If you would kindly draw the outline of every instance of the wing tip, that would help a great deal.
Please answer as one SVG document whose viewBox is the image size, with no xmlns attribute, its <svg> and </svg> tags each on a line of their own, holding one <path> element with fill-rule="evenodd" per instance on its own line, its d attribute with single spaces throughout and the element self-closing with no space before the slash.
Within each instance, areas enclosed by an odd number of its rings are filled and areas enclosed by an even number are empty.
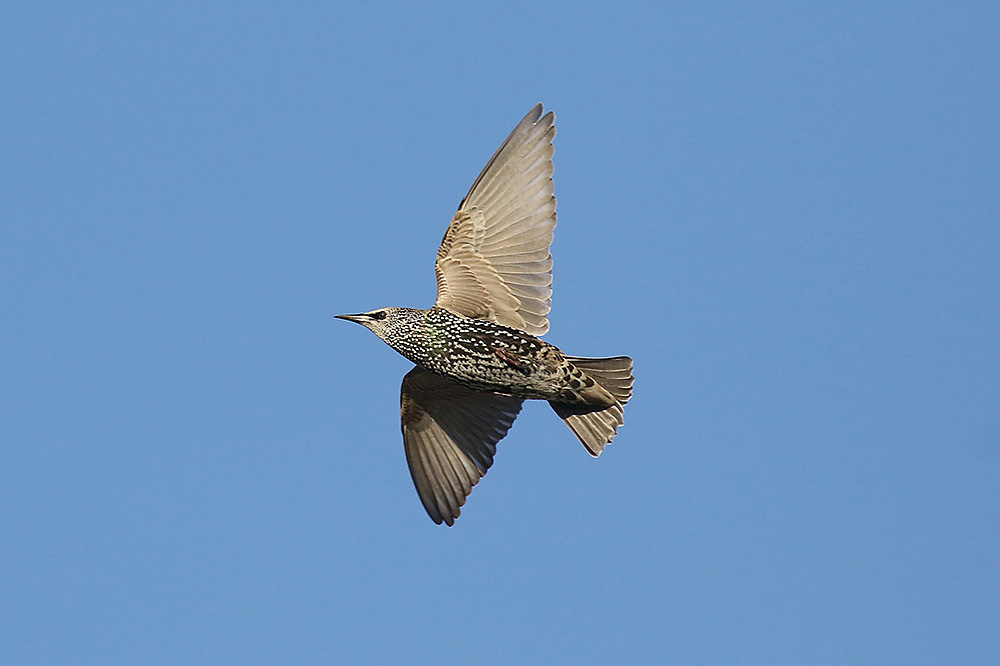
<svg viewBox="0 0 1000 666">
<path fill-rule="evenodd" d="M 543 122 L 548 125 L 554 125 L 555 117 L 554 111 L 550 109 L 543 116 L 544 108 L 543 102 L 539 102 L 532 107 L 522 120 L 521 124 L 528 123 L 535 125 Z"/>
</svg>

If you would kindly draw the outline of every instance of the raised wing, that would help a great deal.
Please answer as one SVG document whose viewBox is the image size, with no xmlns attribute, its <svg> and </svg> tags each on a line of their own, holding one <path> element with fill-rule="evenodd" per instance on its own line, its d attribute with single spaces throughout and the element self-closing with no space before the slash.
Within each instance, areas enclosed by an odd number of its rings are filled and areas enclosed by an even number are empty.
<svg viewBox="0 0 1000 666">
<path fill-rule="evenodd" d="M 487 164 L 462 202 L 440 246 L 436 263 L 438 293 L 435 305 L 464 316 L 490 320 L 541 336 L 550 328 L 547 317 L 551 307 L 552 262 L 550 248 L 556 221 L 556 203 L 553 191 L 552 141 L 555 135 L 554 115 L 551 111 L 542 117 L 542 105 L 538 104 L 521 121 Z"/>
<path fill-rule="evenodd" d="M 505 436 L 521 409 L 522 399 L 469 389 L 448 379 L 425 370 L 417 366 L 404 377 L 401 392 L 401 421 L 406 455 L 412 478 L 423 505 L 434 522 L 453 524 L 472 489 L 485 474 L 492 464 L 497 442 Z"/>
</svg>

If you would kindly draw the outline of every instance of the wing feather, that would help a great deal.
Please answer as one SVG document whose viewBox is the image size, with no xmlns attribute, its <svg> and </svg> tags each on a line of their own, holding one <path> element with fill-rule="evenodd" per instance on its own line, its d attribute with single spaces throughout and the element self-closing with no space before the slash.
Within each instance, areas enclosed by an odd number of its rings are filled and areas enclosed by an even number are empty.
<svg viewBox="0 0 1000 666">
<path fill-rule="evenodd" d="M 485 167 L 462 202 L 440 245 L 436 267 L 438 290 L 436 305 L 464 316 L 487 319 L 537 335 L 546 333 L 549 326 L 547 316 L 551 308 L 552 261 L 550 247 L 557 218 L 552 179 L 553 139 L 555 135 L 554 113 L 543 114 L 540 103 L 531 110 L 507 138 Z"/>
<path fill-rule="evenodd" d="M 417 366 L 404 377 L 401 390 L 401 417 L 405 451 L 412 478 L 419 496 L 430 517 L 437 523 L 453 524 L 472 489 L 485 474 L 492 464 L 497 442 L 505 436 L 521 409 L 522 400 L 514 397 L 473 390 Z"/>
</svg>

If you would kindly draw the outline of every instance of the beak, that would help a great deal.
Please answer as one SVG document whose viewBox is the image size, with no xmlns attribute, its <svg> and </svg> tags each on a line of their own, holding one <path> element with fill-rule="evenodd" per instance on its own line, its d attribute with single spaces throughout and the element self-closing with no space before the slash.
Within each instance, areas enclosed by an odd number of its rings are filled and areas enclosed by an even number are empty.
<svg viewBox="0 0 1000 666">
<path fill-rule="evenodd" d="M 337 318 L 361 324 L 369 315 L 362 313 L 360 314 L 351 314 L 335 315 L 335 318 Z"/>
</svg>

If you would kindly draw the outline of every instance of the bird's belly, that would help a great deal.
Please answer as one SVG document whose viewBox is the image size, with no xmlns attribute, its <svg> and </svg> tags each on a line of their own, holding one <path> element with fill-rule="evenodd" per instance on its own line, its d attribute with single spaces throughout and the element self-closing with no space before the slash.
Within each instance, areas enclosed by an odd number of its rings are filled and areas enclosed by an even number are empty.
<svg viewBox="0 0 1000 666">
<path fill-rule="evenodd" d="M 528 399 L 556 399 L 564 387 L 566 365 L 564 356 L 559 349 L 535 337 L 515 330 L 476 320 L 456 319 L 451 326 L 441 325 L 424 327 L 418 335 L 394 341 L 393 347 L 416 364 L 471 388 L 507 394 Z M 450 329 L 463 328 L 459 334 Z"/>
<path fill-rule="evenodd" d="M 560 375 L 543 356 L 518 357 L 501 353 L 471 354 L 466 349 L 460 349 L 451 354 L 437 354 L 409 358 L 414 362 L 437 374 L 442 375 L 471 388 L 496 392 L 528 399 L 550 399 L 559 395 L 560 385 Z"/>
<path fill-rule="evenodd" d="M 537 369 L 526 371 L 520 370 L 501 362 L 484 362 L 479 360 L 460 359 L 446 363 L 431 363 L 425 366 L 429 370 L 445 376 L 471 388 L 491 391 L 528 399 L 548 399 L 558 395 L 559 389 L 557 378 L 550 373 Z"/>
</svg>

